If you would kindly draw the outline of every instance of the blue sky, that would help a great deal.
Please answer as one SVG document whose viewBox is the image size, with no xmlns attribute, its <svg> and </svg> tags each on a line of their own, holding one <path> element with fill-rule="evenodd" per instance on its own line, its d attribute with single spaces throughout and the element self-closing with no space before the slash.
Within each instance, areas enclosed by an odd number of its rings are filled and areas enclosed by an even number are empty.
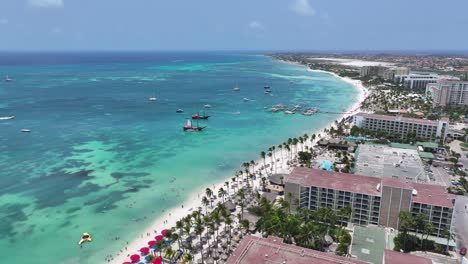
<svg viewBox="0 0 468 264">
<path fill-rule="evenodd" d="M 468 0 L 263 0 L 42 0 L 0 0 L 0 50 L 372 50 L 468 50 Z"/>
</svg>

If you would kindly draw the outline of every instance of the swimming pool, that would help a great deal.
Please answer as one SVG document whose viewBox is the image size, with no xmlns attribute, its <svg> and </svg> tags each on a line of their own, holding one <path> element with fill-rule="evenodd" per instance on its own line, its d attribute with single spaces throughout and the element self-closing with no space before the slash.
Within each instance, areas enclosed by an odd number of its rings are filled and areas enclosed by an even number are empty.
<svg viewBox="0 0 468 264">
<path fill-rule="evenodd" d="M 324 169 L 328 171 L 333 171 L 333 163 L 331 161 L 327 160 L 318 160 L 318 161 L 320 164 L 320 169 Z"/>
</svg>

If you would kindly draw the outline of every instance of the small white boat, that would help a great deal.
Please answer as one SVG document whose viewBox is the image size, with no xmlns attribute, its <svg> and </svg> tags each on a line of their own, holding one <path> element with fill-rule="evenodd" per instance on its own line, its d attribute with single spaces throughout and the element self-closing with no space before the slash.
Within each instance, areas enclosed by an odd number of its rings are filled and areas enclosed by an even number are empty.
<svg viewBox="0 0 468 264">
<path fill-rule="evenodd" d="M 295 112 L 293 111 L 287 110 L 283 112 L 286 114 L 295 114 Z"/>
<path fill-rule="evenodd" d="M 176 113 L 182 113 L 185 111 L 182 109 L 178 109 L 177 108 Z"/>
<path fill-rule="evenodd" d="M 206 104 L 205 103 L 204 108 L 211 108 L 211 105 L 210 104 Z"/>
<path fill-rule="evenodd" d="M 234 115 L 240 115 L 242 113 L 240 112 L 233 112 Z"/>
<path fill-rule="evenodd" d="M 233 91 L 240 91 L 240 88 L 239 87 L 235 87 L 234 86 Z"/>
<path fill-rule="evenodd" d="M 14 80 L 7 75 L 4 80 L 6 81 L 4 82 L 10 82 Z"/>
<path fill-rule="evenodd" d="M 21 132 L 28 133 L 32 131 L 29 129 L 21 129 Z"/>
<path fill-rule="evenodd" d="M 149 97 L 149 99 L 147 100 L 152 101 L 156 101 L 157 99 L 157 97 Z"/>
<path fill-rule="evenodd" d="M 250 101 L 251 100 L 247 98 L 243 98 L 243 101 L 246 102 Z"/>
<path fill-rule="evenodd" d="M 0 120 L 10 120 L 15 118 L 15 116 L 8 116 L 4 117 L 0 117 Z"/>
</svg>

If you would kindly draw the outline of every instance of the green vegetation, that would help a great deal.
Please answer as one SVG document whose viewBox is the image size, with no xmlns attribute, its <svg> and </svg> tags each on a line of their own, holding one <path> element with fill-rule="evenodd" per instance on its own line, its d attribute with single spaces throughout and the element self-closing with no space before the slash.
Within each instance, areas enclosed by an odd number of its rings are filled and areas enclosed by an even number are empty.
<svg viewBox="0 0 468 264">
<path fill-rule="evenodd" d="M 303 209 L 293 210 L 293 208 L 297 208 L 299 201 L 292 198 L 292 194 L 288 193 L 285 199 L 281 199 L 277 205 L 270 203 L 267 199 L 263 198 L 259 201 L 259 205 L 255 207 L 249 208 L 249 212 L 260 217 L 256 227 L 264 236 L 274 235 L 282 238 L 285 243 L 294 243 L 299 246 L 322 251 L 326 248 L 327 244 L 325 239 L 326 235 L 331 236 L 335 241 L 339 241 L 340 245 L 337 254 L 346 255 L 351 241 L 351 237 L 347 230 L 343 229 L 339 224 L 346 221 L 351 216 L 351 207 L 342 208 L 337 214 L 330 208 L 321 208 L 312 212 L 307 209 Z"/>
<path fill-rule="evenodd" d="M 448 245 L 444 248 L 443 246 L 436 244 L 433 240 L 428 240 L 428 236 L 434 231 L 434 227 L 428 220 L 426 215 L 421 214 L 413 215 L 408 212 L 402 211 L 399 216 L 400 222 L 399 234 L 394 238 L 394 243 L 395 245 L 394 250 L 397 251 L 403 250 L 404 252 L 419 251 L 428 251 L 443 254 L 447 254 Z M 416 233 L 421 233 L 420 237 L 419 237 L 408 232 L 415 229 Z M 445 232 L 447 237 L 447 245 L 450 239 L 448 232 Z"/>
</svg>

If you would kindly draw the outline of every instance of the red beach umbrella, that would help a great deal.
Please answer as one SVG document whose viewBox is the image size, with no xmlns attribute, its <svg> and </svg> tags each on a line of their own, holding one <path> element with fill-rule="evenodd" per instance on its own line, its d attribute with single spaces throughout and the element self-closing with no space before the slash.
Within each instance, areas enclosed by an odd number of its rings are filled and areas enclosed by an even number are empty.
<svg viewBox="0 0 468 264">
<path fill-rule="evenodd" d="M 161 232 L 162 235 L 165 236 L 166 236 L 166 234 L 168 230 L 167 229 L 163 229 Z"/>
<path fill-rule="evenodd" d="M 153 260 L 153 264 L 161 264 L 162 262 L 162 258 L 160 257 L 158 257 Z"/>
<path fill-rule="evenodd" d="M 156 241 L 152 240 L 147 243 L 149 247 L 153 247 L 156 243 Z"/>
<path fill-rule="evenodd" d="M 140 260 L 140 256 L 136 254 L 130 256 L 130 261 L 131 259 L 132 263 L 138 262 Z"/>
<path fill-rule="evenodd" d="M 155 237 L 156 241 L 160 241 L 163 240 L 163 236 L 162 235 L 158 235 L 156 236 Z"/>
<path fill-rule="evenodd" d="M 140 250 L 140 252 L 144 255 L 148 254 L 149 252 L 149 248 L 147 247 L 142 247 Z"/>
<path fill-rule="evenodd" d="M 131 264 L 131 262 L 127 262 L 129 261 L 122 263 L 124 264 Z"/>
</svg>

